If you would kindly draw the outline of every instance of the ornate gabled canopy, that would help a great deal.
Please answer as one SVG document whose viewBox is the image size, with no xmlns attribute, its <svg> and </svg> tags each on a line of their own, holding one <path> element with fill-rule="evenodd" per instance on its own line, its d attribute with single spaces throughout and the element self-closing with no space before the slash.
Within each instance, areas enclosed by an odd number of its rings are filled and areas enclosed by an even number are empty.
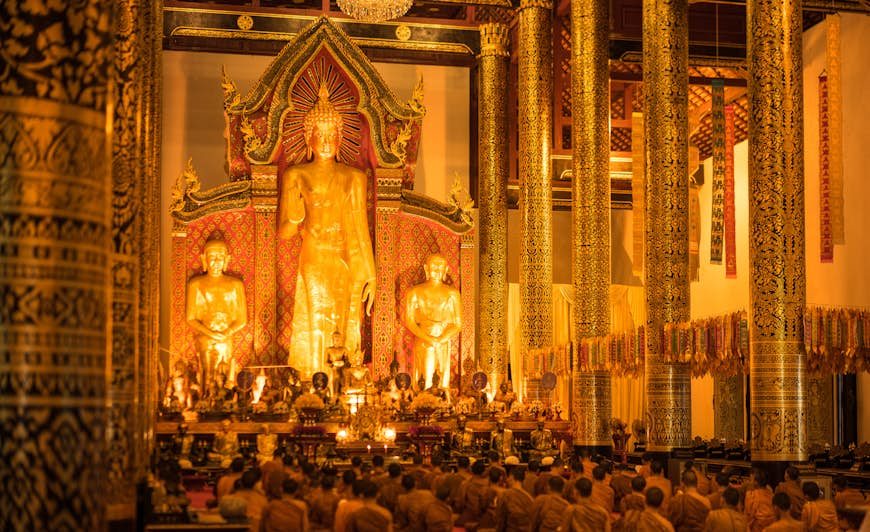
<svg viewBox="0 0 870 532">
<path fill-rule="evenodd" d="M 284 166 L 298 162 L 304 157 L 304 142 L 301 125 L 302 119 L 316 98 L 319 85 L 326 84 L 330 92 L 330 99 L 345 119 L 344 136 L 340 158 L 351 164 L 357 159 L 357 165 L 386 168 L 406 168 L 410 173 L 415 159 L 421 123 L 425 110 L 422 103 L 422 83 L 418 85 L 409 103 L 400 102 L 359 47 L 326 16 L 321 16 L 296 36 L 277 56 L 251 91 L 243 98 L 234 97 L 232 83 L 224 85 L 229 88 L 226 112 L 231 135 L 236 131 L 241 133 L 237 138 L 244 141 L 244 155 L 250 163 Z M 237 162 L 231 165 L 232 179 L 242 179 Z"/>
</svg>

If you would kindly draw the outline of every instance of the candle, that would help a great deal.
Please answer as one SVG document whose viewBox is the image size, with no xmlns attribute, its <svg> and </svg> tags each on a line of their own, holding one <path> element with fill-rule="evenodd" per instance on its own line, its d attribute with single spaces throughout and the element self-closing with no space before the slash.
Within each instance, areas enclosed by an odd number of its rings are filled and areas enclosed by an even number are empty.
<svg viewBox="0 0 870 532">
<path fill-rule="evenodd" d="M 384 453 L 387 454 L 388 450 L 388 446 L 386 443 L 384 446 Z"/>
<path fill-rule="evenodd" d="M 371 445 L 367 445 L 367 451 L 370 455 L 371 451 Z"/>
</svg>

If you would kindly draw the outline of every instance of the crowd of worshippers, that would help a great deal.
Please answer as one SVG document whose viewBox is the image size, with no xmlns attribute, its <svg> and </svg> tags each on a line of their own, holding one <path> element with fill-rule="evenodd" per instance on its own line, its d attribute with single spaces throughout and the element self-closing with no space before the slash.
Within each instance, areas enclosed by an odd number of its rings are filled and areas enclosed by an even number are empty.
<svg viewBox="0 0 870 532">
<path fill-rule="evenodd" d="M 228 473 L 217 481 L 213 504 L 225 515 L 248 516 L 252 531 L 416 532 L 491 531 L 553 532 L 608 531 L 834 531 L 848 529 L 838 518 L 837 509 L 864 504 L 864 494 L 848 487 L 844 477 L 834 478 L 834 500 L 824 499 L 816 482 L 801 482 L 798 470 L 790 466 L 774 490 L 764 470 L 754 469 L 747 481 L 725 470 L 708 479 L 691 461 L 685 464 L 676 487 L 663 473 L 663 464 L 644 454 L 643 466 L 616 465 L 604 458 L 596 462 L 586 456 L 573 457 L 567 464 L 551 457 L 521 465 L 515 456 L 501 461 L 497 453 L 475 461 L 463 456 L 449 463 L 440 456 L 432 456 L 431 465 L 424 465 L 420 455 L 415 455 L 412 464 L 386 463 L 382 455 L 372 455 L 370 463 L 355 455 L 349 469 L 340 472 L 330 465 L 319 468 L 303 459 L 289 455 L 247 470 L 241 458 L 234 460 Z"/>
</svg>

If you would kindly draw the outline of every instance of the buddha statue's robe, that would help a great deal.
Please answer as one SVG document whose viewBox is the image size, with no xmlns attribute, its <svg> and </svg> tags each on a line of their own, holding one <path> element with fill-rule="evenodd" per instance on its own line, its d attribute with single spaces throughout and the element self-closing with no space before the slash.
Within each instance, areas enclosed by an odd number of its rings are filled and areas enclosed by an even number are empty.
<svg viewBox="0 0 870 532">
<path fill-rule="evenodd" d="M 804 524 L 808 532 L 835 532 L 839 531 L 839 522 L 836 508 L 833 502 L 828 500 L 819 499 L 815 501 L 806 501 L 803 507 L 801 520 Z"/>
<path fill-rule="evenodd" d="M 560 526 L 569 504 L 562 496 L 552 493 L 537 496 L 531 508 L 532 532 L 556 532 Z"/>
<path fill-rule="evenodd" d="M 708 515 L 704 527 L 704 532 L 745 532 L 748 528 L 746 516 L 732 508 L 721 508 L 712 510 Z"/>
<path fill-rule="evenodd" d="M 561 526 L 561 530 L 567 532 L 609 532 L 611 529 L 611 516 L 600 506 L 594 503 L 588 498 L 581 497 L 576 504 L 570 505 L 565 512 Z"/>
<path fill-rule="evenodd" d="M 675 495 L 671 500 L 668 507 L 668 518 L 674 527 L 676 532 L 690 532 L 703 530 L 704 525 L 707 517 L 710 512 L 710 504 L 707 498 L 697 493 L 686 492 Z"/>
</svg>

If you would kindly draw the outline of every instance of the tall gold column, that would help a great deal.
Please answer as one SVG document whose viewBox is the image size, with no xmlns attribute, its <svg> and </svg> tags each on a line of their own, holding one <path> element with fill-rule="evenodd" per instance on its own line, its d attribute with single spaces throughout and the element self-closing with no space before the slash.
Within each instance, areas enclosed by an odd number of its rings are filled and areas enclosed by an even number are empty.
<svg viewBox="0 0 870 532">
<path fill-rule="evenodd" d="M 478 58 L 478 147 L 479 280 L 477 352 L 481 368 L 493 382 L 499 383 L 506 373 L 507 335 L 507 301 L 508 293 L 507 270 L 507 180 L 509 172 L 508 143 L 504 140 L 508 137 L 507 94 L 508 61 L 510 40 L 508 27 L 503 24 L 492 23 L 480 25 L 481 52 Z"/>
<path fill-rule="evenodd" d="M 552 252 L 551 169 L 553 66 L 552 35 L 552 0 L 521 0 L 518 10 L 519 29 L 518 76 L 519 108 L 518 112 L 521 231 L 520 262 L 520 324 L 522 339 L 520 348 L 522 354 L 528 349 L 546 346 L 552 344 L 552 283 L 553 275 Z"/>
<path fill-rule="evenodd" d="M 786 461 L 807 459 L 805 354 L 802 346 L 803 330 L 802 315 L 806 297 L 805 276 L 802 57 L 801 39 L 802 25 L 800 0 L 749 0 L 747 4 L 749 87 L 749 136 L 751 313 L 750 324 L 750 430 L 752 461 Z"/>
<path fill-rule="evenodd" d="M 70 2 L 3 2 L 0 14 L 5 25 L 3 66 L 0 70 L 0 282 L 0 435 L 1 528 L 5 530 L 102 530 L 104 523 L 106 484 L 106 418 L 110 308 L 110 123 L 107 93 L 112 54 L 112 1 L 93 0 Z"/>
<path fill-rule="evenodd" d="M 643 0 L 643 49 L 645 154 L 646 210 L 646 260 L 645 277 L 647 302 L 646 357 L 647 421 L 649 425 L 648 450 L 662 452 L 689 445 L 691 441 L 691 384 L 688 364 L 665 362 L 662 351 L 662 328 L 664 324 L 688 321 L 690 316 L 688 206 L 688 121 L 687 114 L 688 92 L 688 0 Z"/>
<path fill-rule="evenodd" d="M 589 0 L 571 3 L 571 54 L 572 165 L 573 169 L 572 194 L 573 257 L 572 276 L 575 297 L 572 317 L 575 340 L 610 334 L 610 174 L 609 165 L 610 145 L 609 116 L 609 0 Z M 611 445 L 609 422 L 611 415 L 611 386 L 609 373 L 602 371 L 586 372 L 576 371 L 573 384 L 574 394 L 573 409 L 580 426 L 575 427 L 574 445 L 597 447 Z"/>
<path fill-rule="evenodd" d="M 159 3 L 140 0 L 119 0 L 114 3 L 114 67 L 112 77 L 114 86 L 112 156 L 112 324 L 111 377 L 109 391 L 110 406 L 107 433 L 109 443 L 105 460 L 108 465 L 107 514 L 108 521 L 129 521 L 135 517 L 136 483 L 144 479 L 149 469 L 157 395 L 157 352 L 159 279 L 152 273 L 158 270 L 159 239 L 153 228 L 159 226 L 160 182 L 159 175 L 159 90 L 160 16 Z"/>
</svg>

